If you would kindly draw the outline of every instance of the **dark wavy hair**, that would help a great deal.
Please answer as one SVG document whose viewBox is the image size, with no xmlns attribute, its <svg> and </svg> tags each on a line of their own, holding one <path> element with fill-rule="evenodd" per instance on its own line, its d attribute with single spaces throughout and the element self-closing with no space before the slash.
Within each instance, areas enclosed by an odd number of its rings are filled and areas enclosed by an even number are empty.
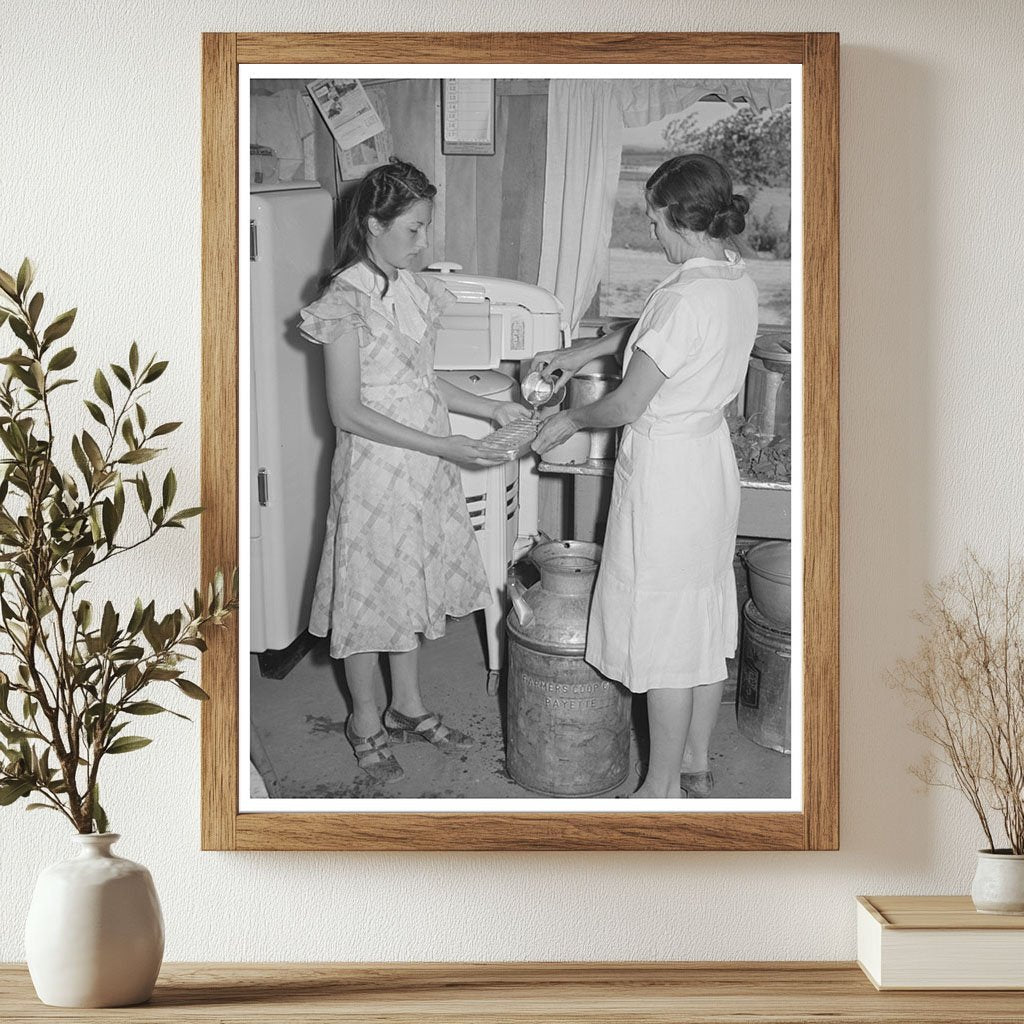
<svg viewBox="0 0 1024 1024">
<path fill-rule="evenodd" d="M 330 274 L 330 278 L 359 262 L 365 262 L 384 282 L 382 295 L 386 295 L 388 288 L 388 277 L 370 256 L 368 245 L 369 234 L 368 219 L 372 216 L 386 227 L 418 201 L 434 199 L 437 189 L 419 169 L 408 163 L 394 160 L 370 171 L 359 181 L 351 195 L 338 246 L 336 262 Z"/>
<path fill-rule="evenodd" d="M 645 184 L 645 193 L 651 208 L 663 210 L 666 221 L 674 228 L 707 233 L 711 238 L 722 238 L 741 234 L 745 228 L 745 218 L 749 208 L 748 200 L 743 195 L 734 195 L 731 177 L 723 165 L 711 157 L 701 154 L 684 154 L 665 161 L 654 171 Z"/>
</svg>

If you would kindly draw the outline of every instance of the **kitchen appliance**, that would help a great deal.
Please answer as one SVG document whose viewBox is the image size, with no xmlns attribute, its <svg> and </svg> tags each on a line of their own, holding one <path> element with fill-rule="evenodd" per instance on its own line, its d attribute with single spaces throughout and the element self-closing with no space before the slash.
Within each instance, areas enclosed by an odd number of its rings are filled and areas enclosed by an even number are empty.
<svg viewBox="0 0 1024 1024">
<path fill-rule="evenodd" d="M 530 359 L 538 352 L 563 347 L 568 337 L 562 305 L 552 294 L 534 285 L 505 279 L 464 274 L 458 264 L 436 263 L 422 273 L 437 275 L 457 300 L 445 313 L 437 331 L 434 368 L 452 383 L 490 398 L 511 398 L 514 379 L 499 372 L 499 366 L 519 373 L 520 380 L 526 379 Z M 494 600 L 485 613 L 488 660 L 487 692 L 496 693 L 503 653 L 503 622 L 507 604 L 505 585 L 510 564 L 532 547 L 539 532 L 539 477 L 534 456 L 528 455 L 521 460 L 486 468 L 462 469 L 462 481 Z M 482 420 L 452 413 L 452 431 L 479 439 L 490 433 L 493 425 Z"/>
<path fill-rule="evenodd" d="M 483 467 L 459 467 L 471 523 L 477 538 L 488 581 L 491 602 L 484 610 L 487 651 L 487 692 L 497 693 L 503 650 L 501 620 L 506 608 L 505 577 L 517 536 L 519 504 L 519 462 L 510 460 L 493 466 Z M 511 400 L 515 383 L 509 375 L 493 370 L 462 370 L 439 373 L 460 388 L 485 398 L 502 401 Z M 479 439 L 487 436 L 492 431 L 489 421 L 450 412 L 451 432 Z"/>
<path fill-rule="evenodd" d="M 601 555 L 600 545 L 577 541 L 550 541 L 538 544 L 528 557 L 540 571 L 540 581 L 525 591 L 512 575 L 509 580 L 513 606 L 508 616 L 509 654 L 506 768 L 512 778 L 527 789 L 553 796 L 594 796 L 619 786 L 628 775 L 630 695 L 625 688 L 603 676 L 584 661 L 589 606 Z"/>
<path fill-rule="evenodd" d="M 286 649 L 306 630 L 316 572 L 322 548 L 331 461 L 335 434 L 326 404 L 321 352 L 298 334 L 298 311 L 319 295 L 321 274 L 330 266 L 332 254 L 332 197 L 314 181 L 253 185 L 250 196 L 250 376 L 249 499 L 250 539 L 250 649 L 255 652 Z"/>
</svg>

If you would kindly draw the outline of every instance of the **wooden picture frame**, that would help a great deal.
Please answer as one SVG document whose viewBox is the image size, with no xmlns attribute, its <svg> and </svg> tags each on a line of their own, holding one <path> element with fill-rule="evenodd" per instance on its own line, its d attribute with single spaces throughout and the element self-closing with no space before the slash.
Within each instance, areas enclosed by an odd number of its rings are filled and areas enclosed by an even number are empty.
<svg viewBox="0 0 1024 1024">
<path fill-rule="evenodd" d="M 203 685 L 212 695 L 202 714 L 202 847 L 215 850 L 834 850 L 839 842 L 839 704 L 838 115 L 838 35 L 830 33 L 640 34 L 216 34 L 202 36 L 203 281 L 202 286 L 202 571 L 206 579 L 214 568 L 238 563 L 238 295 L 238 68 L 245 64 L 321 63 L 552 64 L 668 64 L 733 63 L 802 65 L 803 121 L 803 284 L 804 362 L 803 413 L 803 661 L 802 810 L 796 812 L 734 813 L 239 813 L 239 655 L 236 629 L 214 637 L 203 659 Z"/>
</svg>

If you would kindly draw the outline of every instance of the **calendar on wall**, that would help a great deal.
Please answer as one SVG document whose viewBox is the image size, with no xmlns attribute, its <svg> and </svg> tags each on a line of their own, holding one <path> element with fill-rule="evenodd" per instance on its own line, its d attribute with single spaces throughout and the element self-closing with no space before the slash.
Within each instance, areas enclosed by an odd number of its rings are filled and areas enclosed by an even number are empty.
<svg viewBox="0 0 1024 1024">
<path fill-rule="evenodd" d="M 495 151 L 495 83 L 493 79 L 445 79 L 442 83 L 442 152 L 447 155 L 493 155 Z"/>
</svg>

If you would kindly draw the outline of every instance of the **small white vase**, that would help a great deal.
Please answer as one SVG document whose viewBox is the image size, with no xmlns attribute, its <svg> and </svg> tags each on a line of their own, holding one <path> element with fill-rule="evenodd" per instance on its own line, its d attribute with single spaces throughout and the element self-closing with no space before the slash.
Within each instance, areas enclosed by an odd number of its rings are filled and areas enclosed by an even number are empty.
<svg viewBox="0 0 1024 1024">
<path fill-rule="evenodd" d="M 1014 854 L 1007 850 L 993 851 L 979 851 L 977 868 L 970 893 L 976 909 L 982 913 L 1024 915 L 1024 854 Z"/>
<path fill-rule="evenodd" d="M 112 833 L 73 836 L 82 848 L 78 856 L 43 869 L 38 879 L 26 923 L 26 960 L 38 998 L 47 1005 L 82 1008 L 128 1006 L 143 1002 L 151 996 L 163 958 L 164 935 L 162 914 L 151 876 L 145 867 L 114 855 L 110 848 L 120 837 Z"/>
</svg>

